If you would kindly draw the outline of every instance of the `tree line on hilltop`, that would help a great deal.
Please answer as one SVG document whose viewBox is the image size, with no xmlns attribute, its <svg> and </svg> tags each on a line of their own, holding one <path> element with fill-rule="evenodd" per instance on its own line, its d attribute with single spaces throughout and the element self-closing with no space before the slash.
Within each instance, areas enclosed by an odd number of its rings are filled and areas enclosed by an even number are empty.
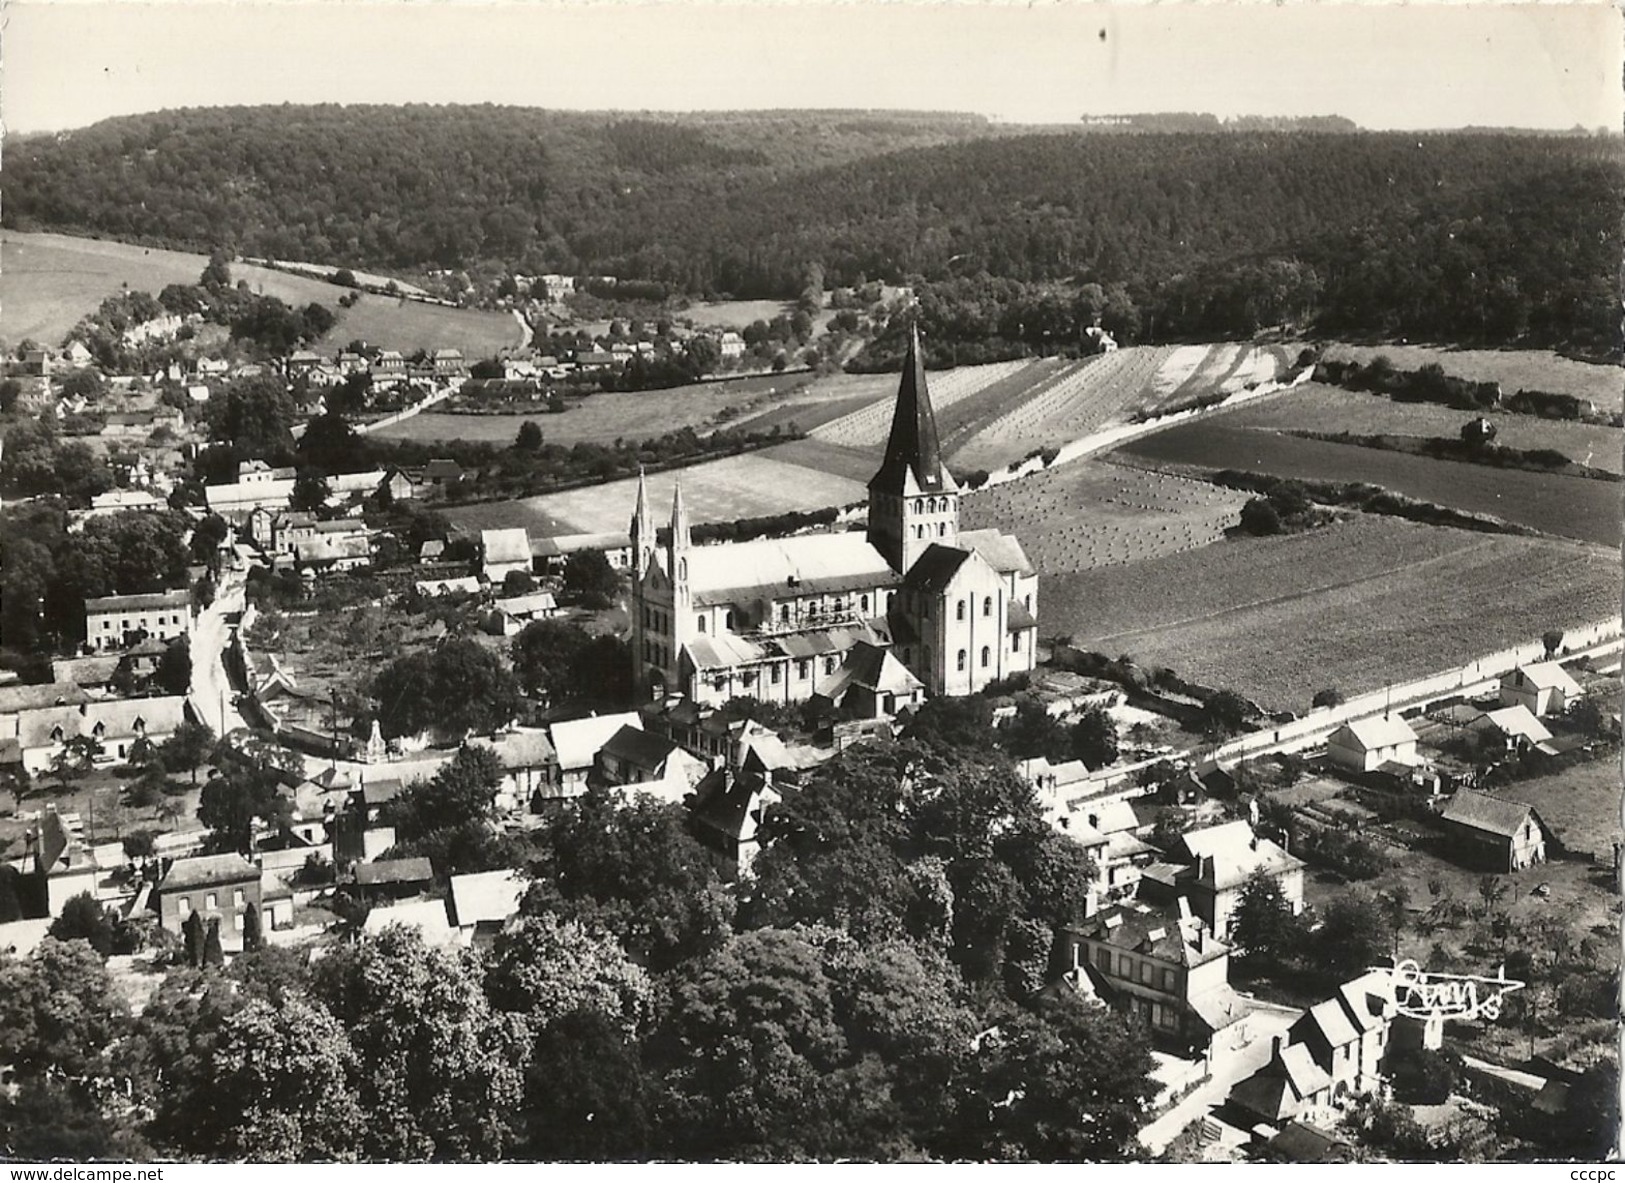
<svg viewBox="0 0 1625 1183">
<path fill-rule="evenodd" d="M 985 276 L 1027 285 L 1120 285 L 1147 340 L 1243 334 L 1286 320 L 1312 319 L 1323 332 L 1614 348 L 1620 171 L 1612 140 L 1483 134 L 1353 134 L 1253 131 L 1135 135 L 1011 132 L 951 121 L 906 133 L 857 118 L 851 131 L 831 133 L 828 120 L 657 121 L 569 118 L 512 109 L 283 107 L 171 112 L 111 120 L 56 140 L 28 140 L 13 156 L 4 225 L 85 231 L 200 248 L 226 242 L 247 253 L 392 269 L 464 266 L 495 259 L 516 270 L 607 274 L 693 294 L 795 299 L 811 262 L 836 286 Z"/>
</svg>

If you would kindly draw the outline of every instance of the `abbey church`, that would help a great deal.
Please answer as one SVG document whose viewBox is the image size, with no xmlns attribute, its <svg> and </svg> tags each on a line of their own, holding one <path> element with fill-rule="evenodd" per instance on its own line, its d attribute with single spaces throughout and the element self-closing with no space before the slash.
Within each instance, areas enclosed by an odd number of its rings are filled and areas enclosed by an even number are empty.
<svg viewBox="0 0 1625 1183">
<path fill-rule="evenodd" d="M 642 479 L 630 528 L 634 567 L 632 636 L 637 690 L 645 700 L 682 696 L 703 705 L 719 705 L 736 696 L 789 704 L 819 696 L 844 709 L 870 716 L 894 713 L 936 695 L 965 695 L 1035 665 L 1037 578 L 1017 538 L 992 530 L 959 530 L 959 488 L 943 463 L 918 337 L 910 340 L 883 462 L 870 483 L 866 530 L 695 547 L 679 483 L 671 509 L 669 545 L 661 548 Z"/>
</svg>

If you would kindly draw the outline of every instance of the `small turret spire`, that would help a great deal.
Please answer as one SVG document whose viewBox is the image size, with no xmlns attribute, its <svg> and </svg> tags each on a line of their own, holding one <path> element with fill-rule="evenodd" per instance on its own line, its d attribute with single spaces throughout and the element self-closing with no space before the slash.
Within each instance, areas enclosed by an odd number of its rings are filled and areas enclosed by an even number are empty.
<svg viewBox="0 0 1625 1183">
<path fill-rule="evenodd" d="M 654 547 L 654 531 L 644 471 L 640 464 L 636 502 L 629 530 L 636 576 L 641 579 L 647 570 Z"/>
</svg>

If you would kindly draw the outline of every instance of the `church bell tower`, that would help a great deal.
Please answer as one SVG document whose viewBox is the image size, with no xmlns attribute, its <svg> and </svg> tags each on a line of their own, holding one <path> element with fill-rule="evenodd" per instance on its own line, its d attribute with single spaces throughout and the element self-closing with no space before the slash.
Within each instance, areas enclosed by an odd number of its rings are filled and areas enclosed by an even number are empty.
<svg viewBox="0 0 1625 1183">
<path fill-rule="evenodd" d="M 882 465 L 868 485 L 869 496 L 867 537 L 898 573 L 906 573 L 932 544 L 957 545 L 959 489 L 942 461 L 939 438 L 925 373 L 917 326 L 911 326 L 909 343 Z"/>
</svg>

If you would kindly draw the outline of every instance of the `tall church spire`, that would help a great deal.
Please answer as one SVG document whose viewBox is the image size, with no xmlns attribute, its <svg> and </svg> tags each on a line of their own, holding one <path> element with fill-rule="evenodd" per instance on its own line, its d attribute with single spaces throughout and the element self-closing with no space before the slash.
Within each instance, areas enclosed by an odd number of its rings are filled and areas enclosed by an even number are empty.
<svg viewBox="0 0 1625 1183">
<path fill-rule="evenodd" d="M 692 540 L 688 516 L 683 499 L 680 476 L 675 483 L 671 523 L 671 548 L 674 555 L 688 550 L 692 545 Z"/>
<path fill-rule="evenodd" d="M 633 555 L 635 575 L 641 579 L 648 569 L 655 545 L 655 534 L 643 468 L 640 464 L 635 509 L 631 520 L 629 532 Z"/>
<path fill-rule="evenodd" d="M 910 492 L 939 492 L 952 487 L 942 463 L 939 438 L 927 383 L 917 326 L 911 323 L 909 343 L 892 422 L 882 465 L 869 483 L 869 489 L 899 495 L 904 492 L 912 474 L 914 487 Z"/>
</svg>

